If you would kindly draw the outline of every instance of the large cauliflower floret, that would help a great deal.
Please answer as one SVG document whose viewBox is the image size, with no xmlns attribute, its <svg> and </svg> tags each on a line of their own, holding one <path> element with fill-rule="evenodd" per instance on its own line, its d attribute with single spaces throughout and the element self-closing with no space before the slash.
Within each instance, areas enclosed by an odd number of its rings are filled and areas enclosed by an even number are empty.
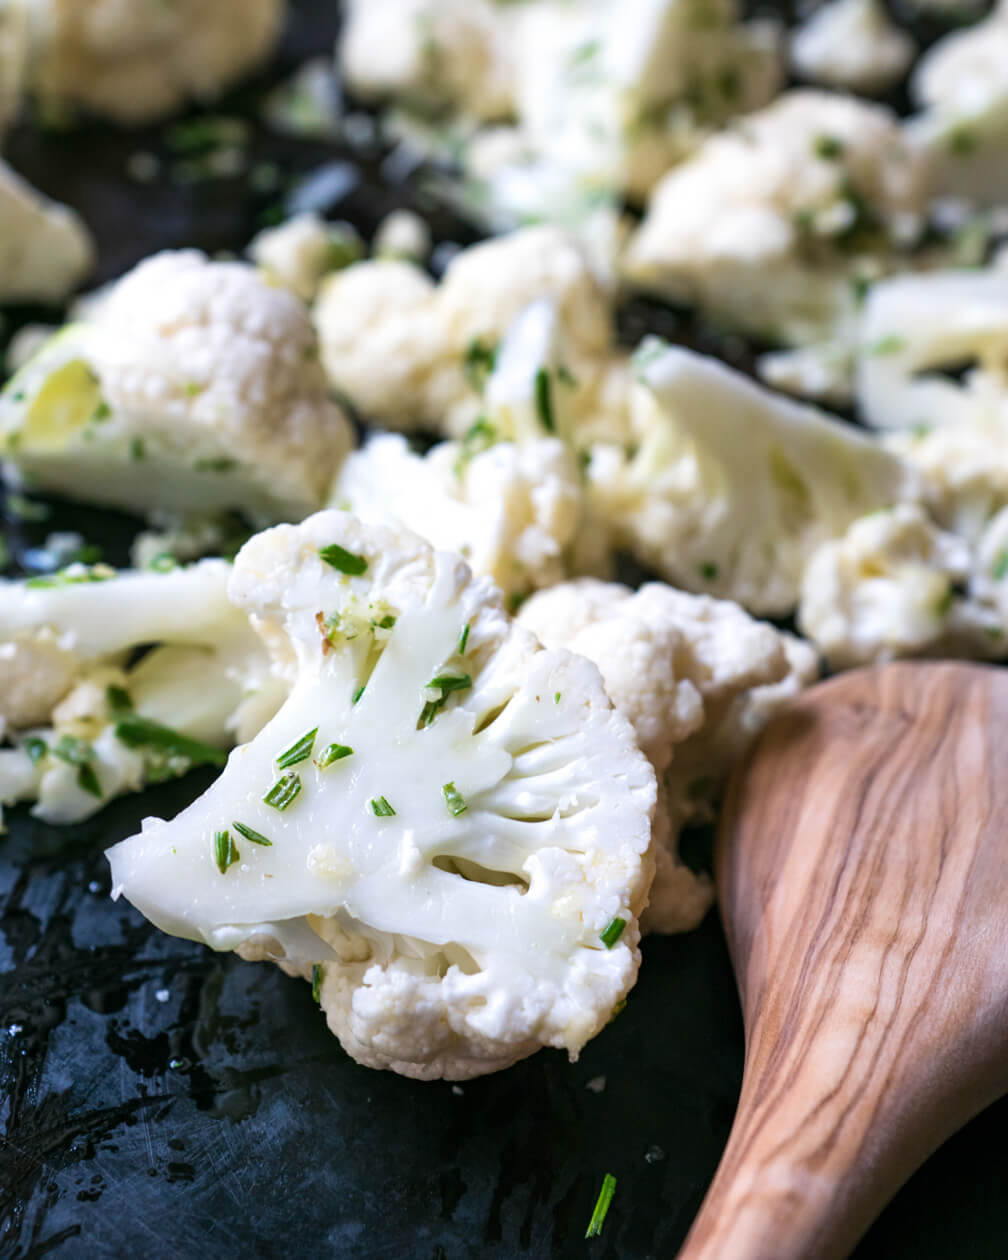
<svg viewBox="0 0 1008 1260">
<path fill-rule="evenodd" d="M 564 443 L 554 438 L 521 443 L 499 442 L 482 449 L 479 433 L 469 443 L 449 442 L 435 447 L 422 457 L 411 452 L 405 439 L 396 435 L 377 436 L 346 460 L 333 488 L 331 503 L 377 524 L 396 520 L 440 549 L 460 552 L 476 575 L 490 576 L 505 595 L 516 598 L 561 580 L 568 575 L 568 558 L 581 522 L 582 491 L 576 466 Z"/>
<path fill-rule="evenodd" d="M 788 92 L 772 105 L 707 140 L 694 157 L 668 174 L 656 188 L 645 220 L 629 247 L 625 268 L 631 282 L 677 299 L 695 302 L 738 328 L 797 345 L 830 338 L 857 314 L 857 283 L 894 268 L 899 250 L 915 242 L 923 227 L 927 192 L 926 163 L 902 135 L 898 119 L 886 108 L 837 95 L 806 90 Z"/>
<path fill-rule="evenodd" d="M 842 538 L 827 543 L 812 557 L 805 575 L 798 622 L 835 669 L 915 655 L 1001 656 L 1006 652 L 1005 630 L 997 613 L 970 596 L 967 588 L 971 567 L 970 549 L 962 539 L 938 529 L 919 506 L 904 504 L 857 520 Z"/>
<path fill-rule="evenodd" d="M 173 823 L 149 819 L 141 834 L 109 850 L 114 887 L 165 930 L 312 972 L 332 1029 L 359 1062 L 423 1078 L 465 1078 L 503 1067 L 546 1044 L 576 1052 L 605 1024 L 636 978 L 638 918 L 652 876 L 651 817 L 655 802 L 654 772 L 634 742 L 630 723 L 611 708 L 596 667 L 569 652 L 549 651 L 508 619 L 490 581 L 473 577 L 458 556 L 434 551 L 415 535 L 364 524 L 333 510 L 256 536 L 237 556 L 231 598 L 253 616 L 293 683 L 290 698 L 254 741 L 233 753 L 221 778 Z"/>
<path fill-rule="evenodd" d="M 792 37 L 791 50 L 792 65 L 803 78 L 831 87 L 869 94 L 884 92 L 906 73 L 914 57 L 915 45 L 911 36 L 891 23 L 881 0 L 828 0 L 825 4 L 814 12 Z"/>
<path fill-rule="evenodd" d="M 911 123 L 912 135 L 930 152 L 933 192 L 992 206 L 1003 204 L 1008 197 L 1008 13 L 1008 0 L 1001 0 L 986 20 L 943 38 L 922 57 L 912 79 L 912 92 L 924 112 Z"/>
<path fill-rule="evenodd" d="M 355 265 L 325 280 L 314 311 L 325 365 L 332 384 L 370 418 L 404 431 L 427 425 L 460 437 L 481 411 L 481 385 L 489 371 L 497 344 L 521 312 L 538 299 L 549 298 L 556 306 L 575 378 L 581 361 L 595 362 L 610 352 L 613 336 L 611 297 L 592 270 L 584 251 L 570 234 L 553 227 L 533 227 L 475 245 L 454 258 L 438 287 L 411 263 L 380 259 Z"/>
<path fill-rule="evenodd" d="M 61 302 L 75 289 L 92 266 L 94 255 L 92 240 L 86 227 L 75 211 L 46 199 L 4 163 L 0 161 L 0 302 Z"/>
<path fill-rule="evenodd" d="M 475 119 L 490 120 L 508 117 L 514 109 L 514 79 L 513 16 L 507 8 L 482 0 L 350 0 L 339 50 L 340 69 L 349 88 L 365 100 L 395 99 L 425 111 L 456 110 Z"/>
<path fill-rule="evenodd" d="M 784 615 L 795 607 L 807 558 L 822 542 L 841 535 L 852 521 L 869 511 L 918 496 L 917 479 L 908 465 L 867 437 L 819 411 L 772 394 L 713 360 L 651 339 L 637 353 L 640 382 L 635 399 L 638 446 L 630 451 L 611 445 L 596 445 L 587 471 L 589 504 L 614 532 L 616 541 L 676 584 L 736 600 L 752 612 Z"/>
<path fill-rule="evenodd" d="M 0 803 L 35 799 L 35 813 L 49 822 L 74 822 L 95 812 L 112 797 L 203 762 L 223 764 L 225 747 L 254 734 L 276 709 L 284 690 L 270 673 L 268 657 L 244 615 L 226 600 L 230 566 L 217 559 L 168 573 L 121 572 L 78 565 L 46 577 L 0 583 L 0 727 L 16 746 L 0 751 Z M 130 659 L 136 648 L 153 646 L 138 662 Z"/>
<path fill-rule="evenodd" d="M 32 28 L 31 90 L 50 108 L 82 107 L 127 124 L 141 124 L 173 112 L 190 100 L 209 101 L 268 55 L 279 33 L 285 7 L 282 0 L 177 0 L 170 3 L 138 4 L 133 0 L 18 0 L 27 6 Z"/>
<path fill-rule="evenodd" d="M 984 271 L 953 271 L 893 278 L 873 287 L 862 319 L 858 361 L 858 402 L 863 419 L 877 429 L 976 424 L 1008 429 L 1008 271 L 994 267 Z"/>
<path fill-rule="evenodd" d="M 196 251 L 157 254 L 123 278 L 94 307 L 89 322 L 68 327 L 41 350 L 9 384 L 0 398 L 0 431 L 6 457 L 47 490 L 145 513 L 161 508 L 203 511 L 237 508 L 251 519 L 299 518 L 320 505 L 353 435 L 340 409 L 329 400 L 312 327 L 304 306 L 291 294 L 267 285 L 251 265 L 211 262 Z"/>
<path fill-rule="evenodd" d="M 814 676 L 814 653 L 806 646 L 753 619 L 733 603 L 690 594 L 653 582 L 634 592 L 622 585 L 588 580 L 564 583 L 534 596 L 523 607 L 517 619 L 549 647 L 565 647 L 596 662 L 602 672 L 606 689 L 615 706 L 631 720 L 639 745 L 652 762 L 664 787 L 656 817 L 657 867 L 644 925 L 647 931 L 683 931 L 694 927 L 714 899 L 710 880 L 685 868 L 677 858 L 678 829 L 692 817 L 705 814 L 734 762 L 776 708 Z"/>
</svg>

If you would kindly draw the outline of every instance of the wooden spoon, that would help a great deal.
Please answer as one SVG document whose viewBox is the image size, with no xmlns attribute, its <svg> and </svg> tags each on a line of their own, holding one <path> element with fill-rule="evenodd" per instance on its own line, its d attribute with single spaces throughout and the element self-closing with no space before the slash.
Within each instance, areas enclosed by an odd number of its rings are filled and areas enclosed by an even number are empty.
<svg viewBox="0 0 1008 1260">
<path fill-rule="evenodd" d="M 965 1122 L 1008 1090 L 1008 671 L 952 663 L 898 664 L 846 674 L 808 691 L 768 728 L 731 785 L 718 841 L 716 868 L 722 914 L 741 995 L 746 1033 L 744 1077 L 737 1115 L 716 1176 L 679 1260 L 830 1260 L 846 1256 L 892 1195 L 929 1154 Z"/>
</svg>

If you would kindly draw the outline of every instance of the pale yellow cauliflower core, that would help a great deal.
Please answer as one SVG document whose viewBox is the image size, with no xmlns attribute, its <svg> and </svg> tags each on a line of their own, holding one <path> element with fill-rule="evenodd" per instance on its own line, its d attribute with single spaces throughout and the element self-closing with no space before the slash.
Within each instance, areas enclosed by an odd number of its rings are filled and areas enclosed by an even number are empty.
<svg viewBox="0 0 1008 1260">
<path fill-rule="evenodd" d="M 169 3 L 139 3 L 135 0 L 26 0 L 32 28 L 31 90 L 50 107 L 81 107 L 126 124 L 141 124 L 169 114 L 191 101 L 210 101 L 269 54 L 279 34 L 285 10 L 284 0 L 173 0 Z"/>
</svg>

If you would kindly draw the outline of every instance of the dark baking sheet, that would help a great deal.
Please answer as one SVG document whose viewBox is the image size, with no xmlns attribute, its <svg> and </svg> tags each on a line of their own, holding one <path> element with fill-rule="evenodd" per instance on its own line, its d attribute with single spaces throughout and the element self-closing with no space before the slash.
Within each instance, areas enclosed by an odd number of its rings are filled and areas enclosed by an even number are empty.
<svg viewBox="0 0 1008 1260">
<path fill-rule="evenodd" d="M 301 981 L 159 934 L 125 903 L 112 904 L 103 848 L 133 831 L 145 813 L 167 813 L 187 803 L 208 781 L 197 774 L 136 799 L 123 799 L 73 830 L 46 828 L 16 810 L 0 846 L 0 1253 L 5 1257 L 239 1257 L 295 1254 L 449 1260 L 465 1257 L 669 1257 L 685 1235 L 726 1140 L 740 1081 L 743 1037 L 731 973 L 715 915 L 694 935 L 646 941 L 641 979 L 624 1013 L 573 1064 L 549 1051 L 496 1076 L 464 1085 L 420 1084 L 358 1067 L 341 1052 Z M 142 186 L 125 176 L 127 159 L 138 149 L 163 150 L 159 133 L 125 135 L 99 126 L 60 136 L 24 127 L 15 137 L 8 155 L 35 183 L 82 210 L 101 241 L 101 279 L 112 277 L 156 248 L 194 244 L 210 250 L 241 249 L 283 194 L 252 194 L 242 178 L 179 189 L 166 177 Z M 908 1185 L 858 1249 L 859 1260 L 998 1260 L 1008 1254 L 1008 1173 L 1003 1153 L 1008 1104 L 1000 1104 L 953 1139 Z M 294 176 L 326 160 L 351 160 L 356 182 L 330 210 L 369 231 L 390 207 L 418 202 L 415 186 L 395 183 L 367 153 L 259 134 L 254 153 Z M 268 76 L 221 105 L 219 112 L 252 114 L 259 92 L 309 54 L 329 51 L 336 28 L 334 7 L 306 0 L 296 7 L 282 54 Z M 77 527 L 113 560 L 123 560 L 132 527 L 127 518 L 58 505 L 45 523 L 6 523 L 11 542 L 38 541 L 52 528 Z M 707 344 L 710 339 L 667 312 L 639 303 L 624 322 Z M 620 1182 L 601 1240 L 585 1243 L 583 1236 L 604 1172 Z M 476 233 L 446 212 L 433 217 L 439 239 L 466 242 Z"/>
</svg>

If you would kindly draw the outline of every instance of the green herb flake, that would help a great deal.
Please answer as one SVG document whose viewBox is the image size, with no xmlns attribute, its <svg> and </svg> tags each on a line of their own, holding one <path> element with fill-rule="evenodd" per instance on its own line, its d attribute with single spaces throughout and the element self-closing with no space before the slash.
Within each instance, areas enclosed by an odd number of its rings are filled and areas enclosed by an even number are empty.
<svg viewBox="0 0 1008 1260">
<path fill-rule="evenodd" d="M 586 1239 L 601 1236 L 604 1223 L 614 1195 L 618 1180 L 611 1174 L 606 1172 L 585 1236 Z"/>
<path fill-rule="evenodd" d="M 466 623 L 461 632 L 459 637 L 457 651 L 458 655 L 462 656 L 465 654 L 470 631 L 470 623 Z"/>
<path fill-rule="evenodd" d="M 214 859 L 221 874 L 226 874 L 229 867 L 239 861 L 240 854 L 228 830 L 215 831 L 213 843 Z"/>
<path fill-rule="evenodd" d="M 228 457 L 198 458 L 194 463 L 193 467 L 195 471 L 222 474 L 232 471 L 239 465 L 235 459 Z"/>
<path fill-rule="evenodd" d="M 48 753 L 48 746 L 45 740 L 40 737 L 29 737 L 23 741 L 21 746 L 29 758 L 33 765 L 37 765 L 42 758 Z"/>
<path fill-rule="evenodd" d="M 122 718 L 115 726 L 115 737 L 128 747 L 153 749 L 172 757 L 182 758 L 194 765 L 210 765 L 222 767 L 226 764 L 227 754 L 222 750 L 194 739 L 151 720 L 138 716 Z"/>
<path fill-rule="evenodd" d="M 698 567 L 699 576 L 705 581 L 714 581 L 718 578 L 719 571 L 718 567 L 714 562 L 702 562 Z"/>
<path fill-rule="evenodd" d="M 390 804 L 385 796 L 384 795 L 371 799 L 370 804 L 373 814 L 377 817 L 390 817 L 395 815 L 396 811 Z"/>
<path fill-rule="evenodd" d="M 91 764 L 84 764 L 79 767 L 77 775 L 78 786 L 87 793 L 101 800 L 104 796 L 100 781 L 94 768 Z"/>
<path fill-rule="evenodd" d="M 150 570 L 155 572 L 164 573 L 173 571 L 179 567 L 178 560 L 172 553 L 166 551 L 159 553 L 152 557 L 147 567 Z"/>
<path fill-rule="evenodd" d="M 1008 573 L 1008 547 L 999 551 L 994 563 L 992 570 L 992 574 L 995 579 L 1001 581 Z"/>
<path fill-rule="evenodd" d="M 373 622 L 372 625 L 379 629 L 390 630 L 394 628 L 397 619 L 394 615 L 388 614 L 376 622 Z"/>
<path fill-rule="evenodd" d="M 272 841 L 258 831 L 239 821 L 235 821 L 231 824 L 235 830 L 246 839 L 255 844 L 266 847 L 272 847 Z"/>
<path fill-rule="evenodd" d="M 311 756 L 318 731 L 318 726 L 299 738 L 295 743 L 278 755 L 276 762 L 279 769 L 286 769 L 306 760 Z"/>
<path fill-rule="evenodd" d="M 944 618 L 952 608 L 955 600 L 955 593 L 951 585 L 943 594 L 936 604 L 935 609 L 935 615 L 940 618 Z"/>
<path fill-rule="evenodd" d="M 620 917 L 614 917 L 602 932 L 600 938 L 607 949 L 612 949 L 620 938 L 626 926 L 626 920 Z"/>
<path fill-rule="evenodd" d="M 116 575 L 113 570 L 105 566 L 88 567 L 84 566 L 73 566 L 47 575 L 41 575 L 29 578 L 24 583 L 25 587 L 31 589 L 55 589 L 105 581 Z"/>
<path fill-rule="evenodd" d="M 352 747 L 338 743 L 331 743 L 322 753 L 316 764 L 319 769 L 324 769 L 336 762 L 353 755 L 354 751 Z"/>
<path fill-rule="evenodd" d="M 445 802 L 449 812 L 454 817 L 458 817 L 466 812 L 468 808 L 467 802 L 457 790 L 453 781 L 444 784 L 442 790 Z"/>
<path fill-rule="evenodd" d="M 364 694 L 366 687 L 366 683 L 360 685 L 353 693 L 351 701 L 352 705 L 355 706 Z"/>
<path fill-rule="evenodd" d="M 311 980 L 311 989 L 312 997 L 316 1004 L 320 1005 L 321 999 L 321 987 L 324 977 L 324 968 L 319 964 L 312 965 Z"/>
<path fill-rule="evenodd" d="M 836 161 L 843 156 L 845 149 L 843 141 L 834 136 L 824 134 L 816 137 L 813 143 L 813 150 L 816 156 L 827 161 Z"/>
<path fill-rule="evenodd" d="M 477 392 L 482 393 L 488 377 L 494 369 L 497 355 L 497 346 L 486 343 L 475 337 L 467 347 L 463 357 L 463 369 L 470 386 Z"/>
<path fill-rule="evenodd" d="M 340 572 L 350 576 L 361 576 L 367 571 L 368 563 L 365 557 L 353 553 L 334 543 L 320 549 L 319 555 L 323 562 Z"/>
<path fill-rule="evenodd" d="M 133 703 L 128 691 L 124 688 L 116 685 L 109 685 L 106 689 L 106 704 L 111 716 L 123 716 L 133 712 Z"/>
<path fill-rule="evenodd" d="M 431 688 L 438 688 L 444 693 L 469 689 L 472 685 L 472 680 L 469 674 L 457 675 L 453 674 L 437 675 L 427 685 Z"/>
<path fill-rule="evenodd" d="M 948 151 L 957 156 L 966 156 L 975 150 L 977 143 L 977 136 L 973 131 L 963 126 L 957 126 L 946 136 L 946 143 Z"/>
<path fill-rule="evenodd" d="M 52 755 L 73 766 L 80 766 L 91 762 L 94 757 L 93 748 L 86 740 L 69 735 L 63 735 L 51 749 Z"/>
<path fill-rule="evenodd" d="M 543 428 L 549 433 L 555 433 L 556 427 L 553 405 L 551 382 L 548 371 L 544 368 L 540 368 L 536 373 L 534 385 L 535 404 L 536 410 Z"/>
<path fill-rule="evenodd" d="M 554 703 L 558 705 L 560 703 L 562 696 L 562 692 L 558 691 L 554 693 Z"/>
<path fill-rule="evenodd" d="M 143 461 L 146 457 L 146 446 L 144 440 L 139 437 L 133 437 L 130 442 L 129 451 L 130 460 L 136 462 Z"/>
<path fill-rule="evenodd" d="M 280 811 L 285 811 L 302 791 L 302 783 L 298 773 L 290 773 L 283 776 L 274 783 L 263 798 L 264 803 Z"/>
<path fill-rule="evenodd" d="M 90 423 L 101 423 L 108 419 L 112 414 L 112 410 L 108 403 L 103 400 L 96 407 L 90 418 Z"/>
<path fill-rule="evenodd" d="M 871 345 L 868 351 L 871 356 L 884 356 L 897 353 L 905 348 L 906 342 L 904 338 L 897 334 L 890 334 L 880 339 Z"/>
</svg>

